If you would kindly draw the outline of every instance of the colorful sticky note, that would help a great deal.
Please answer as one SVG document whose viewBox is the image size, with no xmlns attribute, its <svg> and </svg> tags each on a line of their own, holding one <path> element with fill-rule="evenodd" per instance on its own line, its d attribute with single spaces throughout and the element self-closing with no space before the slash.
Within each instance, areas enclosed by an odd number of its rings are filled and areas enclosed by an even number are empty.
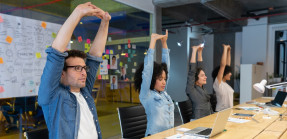
<svg viewBox="0 0 287 139">
<path fill-rule="evenodd" d="M 105 52 L 107 54 L 109 54 L 109 50 L 107 48 Z"/>
<path fill-rule="evenodd" d="M 109 60 L 109 55 L 105 55 L 107 60 L 108 58 Z"/>
<path fill-rule="evenodd" d="M 3 64 L 4 62 L 2 57 L 0 57 L 0 64 Z"/>
<path fill-rule="evenodd" d="M 42 21 L 41 25 L 45 30 L 47 25 L 46 23 L 47 22 Z"/>
<path fill-rule="evenodd" d="M 0 86 L 0 93 L 3 93 L 4 91 L 4 87 L 2 86 Z"/>
<path fill-rule="evenodd" d="M 128 53 L 131 53 L 131 49 L 128 49 Z"/>
<path fill-rule="evenodd" d="M 125 64 L 125 68 L 128 68 L 128 66 L 129 65 Z"/>
<path fill-rule="evenodd" d="M 121 45 L 118 45 L 118 50 L 121 50 Z"/>
<path fill-rule="evenodd" d="M 55 38 L 56 38 L 56 36 L 57 34 L 53 32 L 52 33 L 52 37 Z"/>
<path fill-rule="evenodd" d="M 135 54 L 136 52 L 136 50 L 132 50 L 132 53 Z"/>
<path fill-rule="evenodd" d="M 136 45 L 134 43 L 132 46 L 132 49 L 136 49 Z"/>
<path fill-rule="evenodd" d="M 46 45 L 46 48 L 51 47 L 48 45 Z"/>
<path fill-rule="evenodd" d="M 130 38 L 129 40 L 128 38 L 128 44 L 132 43 L 131 42 Z"/>
<path fill-rule="evenodd" d="M 121 68 L 123 66 L 123 62 L 121 62 L 119 64 Z"/>
<path fill-rule="evenodd" d="M 4 21 L 2 17 L 0 15 L 0 23 L 2 23 Z"/>
<path fill-rule="evenodd" d="M 108 69 L 110 69 L 110 65 L 108 63 L 107 68 Z"/>
<path fill-rule="evenodd" d="M 134 55 L 132 54 L 130 54 L 130 58 L 133 58 Z"/>
<path fill-rule="evenodd" d="M 131 62 L 131 60 L 132 59 L 128 58 L 128 62 Z"/>
<path fill-rule="evenodd" d="M 110 54 L 113 54 L 113 50 L 110 50 Z"/>
<path fill-rule="evenodd" d="M 102 56 L 103 61 L 105 58 L 105 56 Z"/>
<path fill-rule="evenodd" d="M 129 46 L 125 45 L 125 49 L 129 48 L 127 47 Z"/>
<path fill-rule="evenodd" d="M 37 52 L 36 54 L 36 58 L 40 59 L 41 57 L 41 53 Z"/>
<path fill-rule="evenodd" d="M 86 42 L 89 44 L 91 43 L 91 40 L 89 39 L 88 38 Z"/>
<path fill-rule="evenodd" d="M 12 37 L 8 36 L 7 35 L 6 40 L 7 42 L 11 44 L 13 39 Z"/>
<path fill-rule="evenodd" d="M 117 53 L 116 58 L 119 59 L 119 54 L 118 55 Z"/>
<path fill-rule="evenodd" d="M 128 57 L 128 53 L 125 53 L 125 57 Z"/>
<path fill-rule="evenodd" d="M 80 35 L 78 38 L 79 43 L 80 42 L 82 42 L 82 37 Z"/>
<path fill-rule="evenodd" d="M 134 62 L 134 66 L 137 66 L 137 62 Z"/>
<path fill-rule="evenodd" d="M 98 75 L 98 79 L 102 79 L 101 75 Z"/>
<path fill-rule="evenodd" d="M 131 46 L 132 45 L 128 44 L 128 48 L 131 48 Z"/>
<path fill-rule="evenodd" d="M 85 48 L 89 48 L 90 47 L 88 43 L 85 43 Z"/>
<path fill-rule="evenodd" d="M 136 69 L 132 69 L 132 73 L 135 73 L 136 71 Z"/>
</svg>

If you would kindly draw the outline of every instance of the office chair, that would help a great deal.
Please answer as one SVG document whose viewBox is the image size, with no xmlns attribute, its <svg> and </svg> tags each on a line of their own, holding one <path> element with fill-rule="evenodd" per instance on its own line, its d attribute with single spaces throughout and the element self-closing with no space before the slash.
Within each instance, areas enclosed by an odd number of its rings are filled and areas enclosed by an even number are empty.
<svg viewBox="0 0 287 139">
<path fill-rule="evenodd" d="M 216 95 L 214 92 L 213 94 L 209 94 L 210 96 L 210 101 L 212 108 L 212 109 L 215 113 L 217 101 Z"/>
<path fill-rule="evenodd" d="M 47 128 L 43 128 L 45 129 L 41 129 L 30 131 L 24 132 L 24 137 L 25 135 L 26 139 L 49 139 L 49 133 Z"/>
<path fill-rule="evenodd" d="M 176 102 L 175 104 L 177 105 L 181 119 L 183 124 L 190 122 L 191 119 L 194 119 L 192 115 L 193 114 L 192 111 L 192 103 L 188 98 L 188 100 L 180 102 Z"/>
<path fill-rule="evenodd" d="M 146 116 L 144 107 L 141 105 L 136 105 L 138 106 L 125 107 L 117 108 L 119 119 L 120 123 L 121 131 L 122 138 L 141 138 L 145 137 L 145 134 L 147 126 L 147 118 Z"/>
<path fill-rule="evenodd" d="M 33 123 L 28 123 L 29 118 L 27 112 L 32 111 L 33 113 L 36 109 L 36 97 L 34 96 L 32 97 L 22 97 L 14 98 L 11 103 L 6 103 L 9 105 L 4 106 L 3 109 L 3 115 L 4 115 L 6 119 L 8 124 L 6 128 L 5 129 L 6 132 L 10 132 L 8 131 L 14 128 L 18 128 L 18 127 L 24 130 L 28 129 L 32 129 L 36 127 L 37 126 Z M 13 120 L 11 122 L 10 118 L 10 116 Z M 24 119 L 26 120 L 22 122 L 22 119 Z"/>
</svg>

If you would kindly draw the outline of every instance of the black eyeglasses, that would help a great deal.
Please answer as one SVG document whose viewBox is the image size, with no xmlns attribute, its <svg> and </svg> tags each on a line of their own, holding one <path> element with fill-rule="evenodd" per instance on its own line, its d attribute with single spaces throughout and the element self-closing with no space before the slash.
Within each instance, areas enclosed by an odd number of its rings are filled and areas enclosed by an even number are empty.
<svg viewBox="0 0 287 139">
<path fill-rule="evenodd" d="M 78 66 L 65 66 L 68 68 L 74 68 L 76 71 L 81 72 L 83 71 L 81 70 L 85 69 L 86 72 L 89 72 L 90 67 L 88 66 L 82 66 L 76 65 Z"/>
</svg>

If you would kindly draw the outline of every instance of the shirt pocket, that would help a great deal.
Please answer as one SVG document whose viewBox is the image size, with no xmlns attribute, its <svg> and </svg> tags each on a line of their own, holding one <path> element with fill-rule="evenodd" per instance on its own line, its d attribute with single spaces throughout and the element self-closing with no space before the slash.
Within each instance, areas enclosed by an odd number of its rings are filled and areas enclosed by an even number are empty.
<svg viewBox="0 0 287 139">
<path fill-rule="evenodd" d="M 154 97 L 154 101 L 157 106 L 162 106 L 163 105 L 163 101 L 161 97 L 162 96 L 157 95 L 155 96 Z"/>
<path fill-rule="evenodd" d="M 72 102 L 74 101 L 70 99 L 64 99 L 63 103 L 62 112 L 62 116 L 64 120 L 69 121 L 75 121 L 76 118 L 77 106 L 76 102 Z"/>
</svg>

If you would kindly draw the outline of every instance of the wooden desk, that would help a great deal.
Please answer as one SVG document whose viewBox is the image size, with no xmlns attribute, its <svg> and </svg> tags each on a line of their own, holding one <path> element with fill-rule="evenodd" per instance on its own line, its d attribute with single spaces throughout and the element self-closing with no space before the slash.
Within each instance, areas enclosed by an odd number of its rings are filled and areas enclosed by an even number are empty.
<svg viewBox="0 0 287 139">
<path fill-rule="evenodd" d="M 239 123 L 227 122 L 225 129 L 228 130 L 215 136 L 212 138 L 227 139 L 247 139 L 254 138 L 258 139 L 265 138 L 287 138 L 287 133 L 285 132 L 287 128 L 287 121 L 281 121 L 279 120 L 279 116 L 270 116 L 270 119 L 263 119 L 264 114 L 262 112 L 258 112 L 243 110 L 238 110 L 234 109 L 233 108 L 232 113 L 240 113 L 255 114 L 254 119 L 255 119 L 260 122 L 258 123 L 253 120 L 250 121 L 245 123 Z M 202 118 L 185 124 L 178 127 L 173 128 L 156 134 L 145 138 L 146 139 L 162 139 L 182 132 L 175 130 L 178 128 L 187 128 L 192 129 L 198 127 L 212 127 L 216 117 L 216 114 L 213 114 Z M 270 109 L 278 111 L 280 114 L 286 112 L 287 108 L 284 107 L 280 108 L 273 108 L 273 107 Z M 256 106 L 253 104 L 241 104 L 236 106 L 232 108 L 241 107 L 245 107 L 250 106 L 248 107 Z M 255 99 L 256 102 L 266 102 L 270 101 L 270 99 L 262 98 L 258 98 L 260 99 Z M 235 116 L 230 116 L 233 117 L 237 117 Z"/>
</svg>

